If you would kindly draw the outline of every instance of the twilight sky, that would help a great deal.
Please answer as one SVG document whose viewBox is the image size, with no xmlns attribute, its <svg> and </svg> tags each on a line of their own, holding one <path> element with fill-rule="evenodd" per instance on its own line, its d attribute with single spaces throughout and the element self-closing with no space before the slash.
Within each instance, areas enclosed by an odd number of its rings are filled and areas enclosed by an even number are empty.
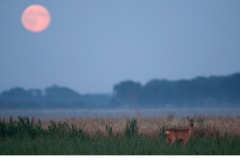
<svg viewBox="0 0 240 160">
<path fill-rule="evenodd" d="M 145 0 L 76 0 L 60 1 L 38 0 L 28 0 L 20 1 L 9 0 L 0 2 L 0 93 L 13 87 L 20 86 L 26 89 L 35 88 L 43 89 L 54 84 L 68 87 L 80 93 L 111 93 L 114 85 L 122 81 L 131 80 L 144 84 L 153 79 L 166 79 L 170 80 L 189 79 L 199 76 L 226 75 L 240 72 L 240 0 L 234 0 Z M 25 29 L 21 23 L 21 16 L 25 8 L 33 4 L 39 4 L 45 6 L 51 14 L 51 22 L 47 29 L 42 32 L 34 33 Z"/>
</svg>

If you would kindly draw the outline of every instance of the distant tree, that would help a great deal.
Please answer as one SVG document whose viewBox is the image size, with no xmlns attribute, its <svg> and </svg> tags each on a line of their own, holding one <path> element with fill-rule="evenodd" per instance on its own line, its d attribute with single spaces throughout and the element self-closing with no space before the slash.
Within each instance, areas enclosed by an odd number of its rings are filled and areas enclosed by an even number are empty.
<svg viewBox="0 0 240 160">
<path fill-rule="evenodd" d="M 40 102 L 42 98 L 42 95 L 41 90 L 37 89 L 25 90 L 24 89 L 20 87 L 15 87 L 17 88 L 10 89 L 9 91 L 5 91 L 0 95 L 0 99 L 1 101 L 14 102 Z"/>
<path fill-rule="evenodd" d="M 44 98 L 46 103 L 70 103 L 74 102 L 81 101 L 81 95 L 74 91 L 66 87 L 60 87 L 56 85 L 54 85 L 45 89 L 45 93 Z"/>
<path fill-rule="evenodd" d="M 175 86 L 174 91 L 176 96 L 177 94 L 175 101 L 178 105 L 187 105 L 192 106 L 196 105 L 196 104 L 199 99 L 197 98 L 200 98 L 201 100 L 202 94 L 201 92 L 204 91 L 202 85 L 198 85 L 196 84 L 191 80 L 180 80 L 175 82 Z"/>
<path fill-rule="evenodd" d="M 38 89 L 29 89 L 28 92 L 31 96 L 32 101 L 40 103 L 44 102 L 43 101 L 43 97 L 42 90 Z"/>
<path fill-rule="evenodd" d="M 24 90 L 24 89 L 20 87 L 16 87 L 12 89 L 11 89 L 8 91 L 4 91 L 0 96 L 0 108 L 3 109 L 28 109 L 41 108 L 41 104 L 42 98 L 41 90 L 37 89 Z"/>
<path fill-rule="evenodd" d="M 115 85 L 113 91 L 114 89 L 114 95 L 115 101 L 119 102 L 121 104 L 126 104 L 137 105 L 139 103 L 141 95 L 142 87 L 142 85 L 140 83 L 131 81 L 124 81 L 119 84 Z"/>
<path fill-rule="evenodd" d="M 135 103 L 146 106 L 164 106 L 170 104 L 180 106 L 189 106 L 191 107 L 196 106 L 200 107 L 209 106 L 215 107 L 219 106 L 223 106 L 240 105 L 240 73 L 239 73 L 228 76 L 220 76 L 200 77 L 190 80 L 179 80 L 175 81 L 161 80 L 152 80 L 142 87 L 140 83 L 129 81 L 123 82 L 114 86 L 114 101 L 123 104 L 131 104 Z"/>
<path fill-rule="evenodd" d="M 240 103 L 240 74 L 234 74 L 234 75 L 227 77 L 225 77 L 221 84 L 217 86 L 215 90 L 216 90 L 217 94 L 216 97 L 223 103 Z"/>
<path fill-rule="evenodd" d="M 143 86 L 140 83 L 128 80 L 115 85 L 113 88 L 114 95 L 108 95 L 96 94 L 82 95 L 66 87 L 61 87 L 54 85 L 45 89 L 44 95 L 40 89 L 32 89 L 26 90 L 20 87 L 13 88 L 0 94 L 0 109 L 10 108 L 13 109 L 23 109 L 42 108 L 44 105 L 44 108 L 91 108 L 112 107 L 112 104 L 121 105 L 133 105 L 138 107 L 151 106 L 155 107 L 158 106 L 173 105 L 182 106 L 186 105 L 190 107 L 196 106 L 200 107 L 209 106 L 240 106 L 240 73 L 239 73 L 227 76 L 221 76 L 199 77 L 189 80 L 167 81 L 169 80 L 152 80 Z"/>
<path fill-rule="evenodd" d="M 174 99 L 174 95 L 172 83 L 168 81 L 164 80 L 153 80 L 149 82 L 143 87 L 143 93 L 142 100 L 144 104 L 158 105 L 169 104 L 167 103 L 172 103 L 173 99 Z"/>
</svg>

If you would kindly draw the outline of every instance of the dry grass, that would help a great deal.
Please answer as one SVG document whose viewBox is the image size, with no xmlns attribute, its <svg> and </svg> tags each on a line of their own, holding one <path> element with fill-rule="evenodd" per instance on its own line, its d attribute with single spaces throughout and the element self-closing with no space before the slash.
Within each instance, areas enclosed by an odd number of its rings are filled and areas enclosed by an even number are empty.
<svg viewBox="0 0 240 160">
<path fill-rule="evenodd" d="M 200 134 L 209 137 L 223 137 L 226 133 L 230 136 L 240 136 L 240 116 L 231 117 L 229 116 L 203 116 L 199 115 L 195 117 L 194 131 L 193 136 L 199 135 Z M 85 118 L 74 118 L 61 120 L 61 122 L 65 122 L 69 124 L 73 124 L 91 136 L 97 136 L 97 135 L 105 137 L 109 135 L 106 129 L 106 125 L 112 127 L 113 132 L 113 136 L 124 136 L 125 131 L 126 121 L 128 117 L 107 117 Z M 166 116 L 159 117 L 145 118 L 140 116 L 136 116 L 138 120 L 139 132 L 139 136 L 158 137 L 162 134 L 161 129 L 173 127 L 178 128 L 188 128 L 188 122 L 185 117 L 179 117 L 172 115 L 168 115 Z M 50 123 L 47 121 L 43 121 L 42 125 L 43 129 L 47 129 Z"/>
</svg>

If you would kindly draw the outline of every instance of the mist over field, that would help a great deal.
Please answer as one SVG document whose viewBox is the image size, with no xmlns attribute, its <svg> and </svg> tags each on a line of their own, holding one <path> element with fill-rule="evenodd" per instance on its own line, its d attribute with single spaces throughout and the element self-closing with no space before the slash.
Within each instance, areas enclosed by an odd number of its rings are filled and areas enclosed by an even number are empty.
<svg viewBox="0 0 240 160">
<path fill-rule="evenodd" d="M 130 80 L 121 82 L 113 86 L 113 93 L 105 94 L 81 94 L 69 88 L 56 85 L 49 87 L 44 90 L 34 89 L 25 90 L 24 88 L 18 87 L 13 88 L 7 91 L 3 91 L 0 95 L 0 108 L 2 117 L 17 116 L 32 116 L 44 118 L 60 118 L 83 117 L 99 117 L 107 116 L 111 117 L 120 116 L 133 116 L 138 115 L 146 117 L 153 117 L 173 114 L 178 116 L 193 115 L 208 115 L 212 114 L 219 115 L 238 115 L 240 112 L 239 104 L 240 106 L 240 73 L 225 76 L 196 77 L 190 80 L 180 80 L 176 81 L 160 80 L 155 79 L 150 81 L 144 85 L 138 82 L 130 81 Z"/>
</svg>

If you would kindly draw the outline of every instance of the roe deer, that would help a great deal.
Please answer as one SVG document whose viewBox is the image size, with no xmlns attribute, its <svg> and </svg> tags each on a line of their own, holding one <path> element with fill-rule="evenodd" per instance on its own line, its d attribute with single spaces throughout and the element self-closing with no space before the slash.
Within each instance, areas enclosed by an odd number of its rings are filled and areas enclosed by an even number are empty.
<svg viewBox="0 0 240 160">
<path fill-rule="evenodd" d="M 189 125 L 190 125 L 188 129 L 177 129 L 173 128 L 167 129 L 165 133 L 166 137 L 166 144 L 168 144 L 170 140 L 171 141 L 171 145 L 175 143 L 173 142 L 177 141 L 175 140 L 182 141 L 184 145 L 187 143 L 192 133 L 194 124 L 194 118 L 190 119 L 188 115 L 187 117 L 188 122 L 189 120 Z"/>
</svg>

